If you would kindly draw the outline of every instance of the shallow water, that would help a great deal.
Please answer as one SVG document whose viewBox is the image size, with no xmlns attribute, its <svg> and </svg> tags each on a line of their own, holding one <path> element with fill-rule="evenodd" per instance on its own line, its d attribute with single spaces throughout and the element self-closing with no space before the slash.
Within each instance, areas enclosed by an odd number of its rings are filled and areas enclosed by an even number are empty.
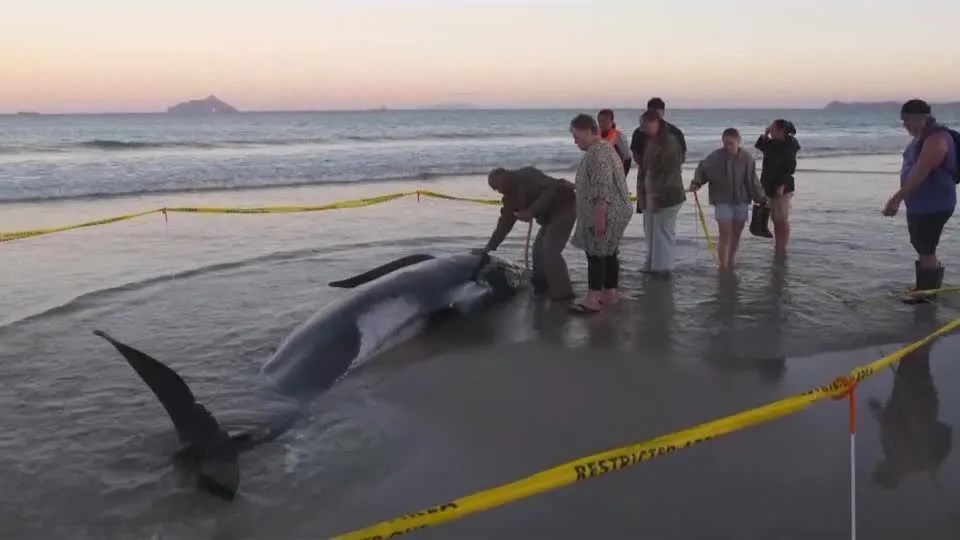
<svg viewBox="0 0 960 540">
<path fill-rule="evenodd" d="M 452 253 L 483 244 L 496 219 L 496 207 L 410 198 L 363 209 L 298 215 L 191 215 L 151 216 L 118 224 L 2 244 L 0 254 L 5 294 L 0 298 L 0 410 L 5 411 L 0 454 L 5 473 L 0 493 L 0 538 L 320 538 L 429 506 L 600 450 L 652 437 L 818 386 L 957 316 L 960 299 L 944 298 L 932 319 L 917 323 L 915 310 L 883 296 L 912 281 L 912 259 L 902 218 L 881 219 L 879 209 L 897 183 L 894 175 L 807 172 L 796 198 L 792 254 L 785 267 L 772 264 L 769 241 L 745 237 L 737 281 L 719 279 L 696 222 L 692 198 L 681 212 L 678 229 L 679 267 L 674 283 L 648 282 L 637 271 L 643 258 L 641 221 L 633 219 L 623 248 L 625 301 L 612 312 L 583 320 L 523 297 L 473 318 L 447 321 L 378 358 L 311 404 L 312 417 L 275 443 L 242 456 L 242 499 L 230 506 L 197 493 L 170 468 L 167 456 L 178 447 L 171 424 L 149 391 L 108 345 L 90 332 L 98 327 L 168 363 L 184 376 L 203 403 L 228 425 L 253 425 L 271 412 L 263 406 L 259 366 L 284 335 L 321 305 L 349 292 L 325 287 L 326 283 L 416 251 Z M 748 538 L 848 538 L 848 439 L 843 405 L 826 403 L 782 421 L 716 440 L 633 469 L 421 532 L 423 538 L 555 537 Z M 960 517 L 949 502 L 960 490 L 960 466 L 949 456 L 933 480 L 916 473 L 895 490 L 881 490 L 869 480 L 882 451 L 866 400 L 888 397 L 893 377 L 885 373 L 863 385 L 858 439 L 859 527 L 865 538 L 956 538 Z M 0 230 L 29 229 L 161 206 L 319 203 L 421 187 L 400 182 L 386 185 L 337 186 L 6 205 L 0 213 Z M 946 338 L 930 354 L 942 422 L 957 423 L 956 338 Z M 491 197 L 481 178 L 447 178 L 428 187 L 451 194 Z M 941 249 L 950 283 L 957 256 L 950 223 Z M 519 225 L 501 250 L 510 259 L 520 260 L 525 232 Z M 583 256 L 567 250 L 577 288 L 586 286 Z M 859 164 L 810 160 L 812 169 L 865 168 Z M 885 161 L 866 164 L 886 171 Z"/>
</svg>

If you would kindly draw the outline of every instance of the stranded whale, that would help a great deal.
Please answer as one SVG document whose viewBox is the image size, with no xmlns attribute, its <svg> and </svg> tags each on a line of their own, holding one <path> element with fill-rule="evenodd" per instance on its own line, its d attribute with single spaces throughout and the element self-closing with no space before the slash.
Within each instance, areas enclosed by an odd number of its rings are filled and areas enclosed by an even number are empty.
<svg viewBox="0 0 960 540">
<path fill-rule="evenodd" d="M 418 254 L 397 260 L 354 277 L 329 284 L 335 287 L 356 289 L 350 295 L 326 306 L 296 328 L 284 339 L 262 368 L 262 373 L 281 397 L 293 398 L 302 404 L 328 389 L 345 375 L 389 347 L 414 335 L 435 315 L 445 312 L 470 313 L 490 303 L 508 298 L 524 285 L 522 268 L 486 254 L 465 254 L 440 257 Z M 277 420 L 253 430 L 230 434 L 195 397 L 188 386 L 175 371 L 144 353 L 116 340 L 98 329 L 95 334 L 110 342 L 154 393 L 172 421 L 183 448 L 175 456 L 176 462 L 194 473 L 200 489 L 232 501 L 239 487 L 239 453 L 281 436 L 299 417 L 299 413 L 284 414 Z"/>
</svg>

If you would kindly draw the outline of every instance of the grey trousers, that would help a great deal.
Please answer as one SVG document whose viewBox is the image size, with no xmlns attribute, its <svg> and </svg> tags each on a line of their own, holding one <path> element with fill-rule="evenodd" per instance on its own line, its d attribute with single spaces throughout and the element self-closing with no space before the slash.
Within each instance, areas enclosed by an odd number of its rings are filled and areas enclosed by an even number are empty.
<svg viewBox="0 0 960 540">
<path fill-rule="evenodd" d="M 562 255 L 563 250 L 568 242 L 576 220 L 576 207 L 570 204 L 569 208 L 564 208 L 557 211 L 552 215 L 548 223 L 540 228 L 532 247 L 532 283 L 536 291 L 546 291 L 551 299 L 564 299 L 574 296 L 567 265 Z"/>
<path fill-rule="evenodd" d="M 682 204 L 681 203 L 671 207 L 661 208 L 655 211 L 645 210 L 642 215 L 646 245 L 646 259 L 645 270 L 653 272 L 669 272 L 673 270 L 675 265 L 675 235 L 677 216 Z"/>
</svg>

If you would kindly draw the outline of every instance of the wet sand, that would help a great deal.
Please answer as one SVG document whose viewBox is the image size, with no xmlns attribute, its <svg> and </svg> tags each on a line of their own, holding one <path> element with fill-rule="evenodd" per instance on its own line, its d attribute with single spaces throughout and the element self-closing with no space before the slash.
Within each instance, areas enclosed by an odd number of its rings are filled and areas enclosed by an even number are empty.
<svg viewBox="0 0 960 540">
<path fill-rule="evenodd" d="M 640 441 L 818 386 L 957 316 L 960 299 L 945 298 L 934 315 L 918 324 L 914 309 L 882 297 L 913 279 L 903 219 L 881 220 L 878 211 L 896 177 L 806 173 L 808 191 L 796 197 L 793 252 L 785 267 L 773 265 L 768 241 L 745 237 L 737 280 L 718 279 L 689 202 L 680 214 L 678 278 L 671 284 L 648 282 L 638 271 L 643 255 L 641 219 L 632 221 L 623 250 L 625 300 L 615 311 L 583 320 L 524 297 L 470 320 L 450 320 L 370 363 L 311 405 L 312 421 L 242 459 L 243 496 L 234 506 L 211 500 L 178 480 L 167 459 L 177 445 L 171 425 L 152 395 L 115 353 L 89 331 L 100 327 L 179 369 L 203 402 L 225 423 L 248 425 L 264 417 L 258 368 L 273 346 L 315 309 L 346 291 L 328 289 L 325 283 L 415 251 L 452 253 L 483 244 L 496 219 L 496 207 L 413 198 L 345 212 L 274 216 L 171 215 L 168 226 L 160 216 L 0 245 L 5 294 L 0 299 L 0 408 L 5 411 L 0 456 L 8 472 L 0 492 L 0 538 L 275 538 L 326 537 L 487 488 L 596 451 Z M 722 438 L 637 467 L 422 532 L 421 538 L 635 538 L 847 538 L 848 521 L 848 442 L 844 404 L 824 403 L 786 420 Z M 869 415 L 868 398 L 888 400 L 893 373 L 869 380 L 861 389 L 858 464 L 860 535 L 865 538 L 956 538 L 960 517 L 948 502 L 960 487 L 960 471 L 951 454 L 938 469 L 939 489 L 921 472 L 904 479 L 897 489 L 879 489 L 870 479 L 883 452 L 877 423 Z M 423 187 L 453 194 L 492 197 L 479 177 L 423 183 L 170 195 L 159 197 L 5 205 L 0 212 L 0 230 L 35 228 L 161 206 L 322 203 Z M 951 426 L 958 421 L 955 356 L 960 342 L 951 336 L 935 344 L 929 360 L 939 395 L 939 420 Z M 501 251 L 519 261 L 525 230 L 518 226 Z M 950 284 L 956 253 L 949 224 L 942 251 Z M 568 248 L 576 288 L 585 287 L 584 260 Z"/>
</svg>

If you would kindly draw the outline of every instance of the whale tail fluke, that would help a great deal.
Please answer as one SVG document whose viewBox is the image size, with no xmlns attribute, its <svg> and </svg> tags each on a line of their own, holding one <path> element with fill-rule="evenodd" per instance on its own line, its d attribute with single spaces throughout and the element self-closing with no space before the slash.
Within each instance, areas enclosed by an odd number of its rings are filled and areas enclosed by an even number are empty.
<svg viewBox="0 0 960 540">
<path fill-rule="evenodd" d="M 342 280 L 329 283 L 329 286 L 339 288 L 353 288 L 369 282 L 395 271 L 425 261 L 434 259 L 434 256 L 427 254 L 414 254 L 391 262 L 380 266 L 358 275 Z"/>
<path fill-rule="evenodd" d="M 186 446 L 177 456 L 188 459 L 197 472 L 199 488 L 231 501 L 239 488 L 239 448 L 237 443 L 223 430 L 210 412 L 202 405 L 198 403 L 189 387 L 176 372 L 157 360 L 138 350 L 114 339 L 101 330 L 95 330 L 94 334 L 103 338 L 113 345 L 156 396 L 172 421 L 180 439 Z"/>
</svg>

